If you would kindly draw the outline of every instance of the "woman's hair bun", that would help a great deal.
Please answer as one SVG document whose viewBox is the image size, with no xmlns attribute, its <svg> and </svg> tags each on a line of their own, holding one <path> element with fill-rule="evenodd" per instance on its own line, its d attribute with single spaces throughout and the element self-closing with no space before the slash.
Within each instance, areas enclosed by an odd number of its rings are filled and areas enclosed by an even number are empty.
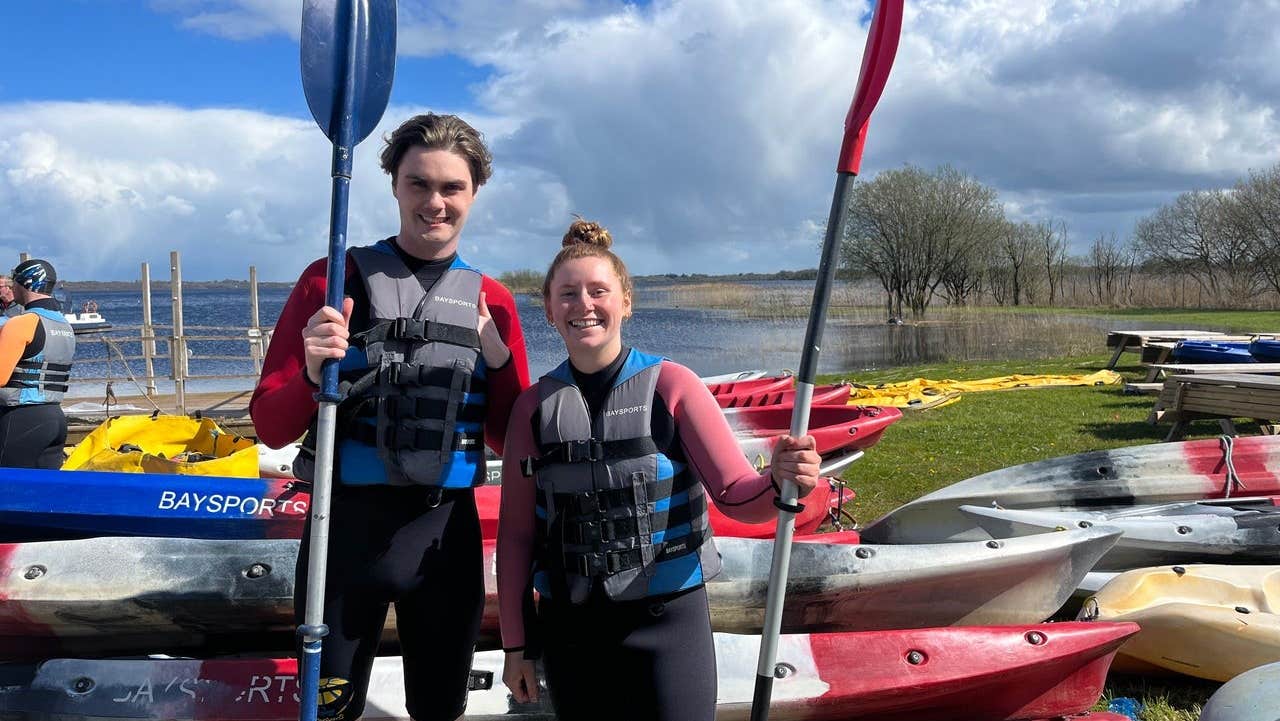
<svg viewBox="0 0 1280 721">
<path fill-rule="evenodd" d="M 562 246 L 567 247 L 577 244 L 593 245 L 605 249 L 611 248 L 612 238 L 608 230 L 599 224 L 578 217 L 570 226 L 563 238 Z"/>
</svg>

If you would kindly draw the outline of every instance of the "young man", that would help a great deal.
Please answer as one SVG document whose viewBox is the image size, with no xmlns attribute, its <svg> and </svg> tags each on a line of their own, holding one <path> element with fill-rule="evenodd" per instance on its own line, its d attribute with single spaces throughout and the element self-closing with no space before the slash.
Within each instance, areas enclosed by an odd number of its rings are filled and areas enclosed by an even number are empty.
<svg viewBox="0 0 1280 721">
<path fill-rule="evenodd" d="M 56 281 L 56 273 L 50 262 L 31 258 L 19 264 L 13 271 L 12 295 L 23 310 L 17 316 L 0 316 L 0 466 L 57 469 L 62 466 L 67 424 L 60 402 L 67 390 L 75 349 L 74 331 L 61 312 L 59 303 L 50 296 Z"/>
<path fill-rule="evenodd" d="M 416 721 L 456 719 L 465 707 L 467 679 L 484 601 L 481 537 L 472 488 L 484 482 L 484 444 L 501 455 L 509 411 L 518 393 L 529 384 L 525 346 L 513 296 L 502 284 L 468 266 L 457 254 L 459 239 L 478 188 L 489 178 L 491 158 L 477 131 L 456 116 L 427 114 L 411 118 L 392 133 L 380 158 L 399 208 L 399 234 L 348 252 L 343 308 L 325 307 L 326 260 L 317 260 L 303 272 L 280 316 L 250 408 L 260 440 L 278 448 L 307 434 L 294 471 L 308 481 L 314 471 L 316 394 L 324 360 L 339 359 L 344 400 L 339 404 L 324 621 L 331 631 L 322 644 L 321 677 L 332 680 L 334 702 L 322 708 L 322 718 L 355 719 L 362 713 L 368 678 L 389 604 L 395 602 L 408 708 Z M 309 526 L 297 567 L 295 610 L 301 620 L 307 579 Z"/>
</svg>

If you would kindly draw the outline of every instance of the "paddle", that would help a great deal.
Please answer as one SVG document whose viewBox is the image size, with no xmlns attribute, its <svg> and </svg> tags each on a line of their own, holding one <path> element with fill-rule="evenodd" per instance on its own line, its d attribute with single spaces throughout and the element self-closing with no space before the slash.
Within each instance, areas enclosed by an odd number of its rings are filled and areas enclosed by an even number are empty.
<svg viewBox="0 0 1280 721">
<path fill-rule="evenodd" d="M 332 185 L 326 305 L 342 310 L 348 201 L 354 147 L 374 129 L 386 108 L 394 73 L 396 34 L 396 0 L 304 0 L 301 34 L 301 74 L 306 101 L 318 125 L 333 144 Z M 328 539 L 328 524 L 338 389 L 338 363 L 334 358 L 324 361 L 318 401 L 317 441 L 311 512 L 311 531 L 304 622 L 297 631 L 302 638 L 300 720 L 315 721 L 318 714 L 319 672 L 322 641 L 328 630 L 322 621 Z"/>
<path fill-rule="evenodd" d="M 837 176 L 799 369 L 790 433 L 794 438 L 806 435 L 817 364 L 831 287 L 836 269 L 836 250 L 844 231 L 848 188 L 859 169 L 868 120 L 884 88 L 897 48 L 902 22 L 903 0 L 878 0 L 870 26 L 854 97 L 845 121 L 845 131 L 837 167 Z M 786 582 L 788 577 L 795 516 L 802 508 L 797 502 L 797 488 L 792 481 L 783 481 L 776 504 L 779 510 L 751 716 L 751 721 L 767 721 L 773 685 Z"/>
</svg>

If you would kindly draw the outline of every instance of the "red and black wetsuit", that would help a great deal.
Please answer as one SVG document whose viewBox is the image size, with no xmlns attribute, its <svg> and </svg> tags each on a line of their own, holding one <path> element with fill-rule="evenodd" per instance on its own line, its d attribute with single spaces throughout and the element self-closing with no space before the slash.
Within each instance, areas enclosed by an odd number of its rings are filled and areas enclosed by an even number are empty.
<svg viewBox="0 0 1280 721">
<path fill-rule="evenodd" d="M 397 629 L 404 661 L 407 707 L 416 720 L 456 719 L 463 711 L 472 651 L 478 634 L 484 597 L 481 534 L 471 489 L 436 489 L 423 486 L 347 485 L 335 474 L 331 507 L 324 622 L 331 629 L 322 646 L 321 676 L 348 680 L 352 692 L 324 711 L 327 718 L 355 719 L 362 711 L 370 671 L 390 602 L 396 604 Z M 313 396 L 317 389 L 306 377 L 301 334 L 309 318 L 325 304 L 326 262 L 322 258 L 302 273 L 280 316 L 250 408 L 260 440 L 276 448 L 298 440 L 312 424 L 318 406 Z M 503 367 L 487 371 L 488 392 L 484 431 L 487 446 L 501 455 L 509 413 L 517 395 L 528 385 L 527 354 L 513 296 L 502 284 L 484 275 L 481 286 L 494 323 L 512 355 Z M 349 329 L 353 335 L 370 327 L 366 289 L 349 258 L 344 293 L 355 301 Z M 428 291 L 450 266 L 454 257 L 429 262 L 414 258 L 395 246 L 396 252 Z M 301 622 L 304 606 L 310 525 L 308 521 L 297 568 L 295 614 Z"/>
</svg>

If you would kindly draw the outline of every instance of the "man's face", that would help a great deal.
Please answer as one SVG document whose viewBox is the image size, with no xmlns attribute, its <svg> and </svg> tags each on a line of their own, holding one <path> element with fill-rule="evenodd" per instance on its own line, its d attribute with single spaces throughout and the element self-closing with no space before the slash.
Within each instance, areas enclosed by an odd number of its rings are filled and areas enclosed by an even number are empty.
<svg viewBox="0 0 1280 721">
<path fill-rule="evenodd" d="M 8 278 L 0 279 L 0 302 L 7 304 L 14 302 L 14 296 L 12 280 Z"/>
</svg>

